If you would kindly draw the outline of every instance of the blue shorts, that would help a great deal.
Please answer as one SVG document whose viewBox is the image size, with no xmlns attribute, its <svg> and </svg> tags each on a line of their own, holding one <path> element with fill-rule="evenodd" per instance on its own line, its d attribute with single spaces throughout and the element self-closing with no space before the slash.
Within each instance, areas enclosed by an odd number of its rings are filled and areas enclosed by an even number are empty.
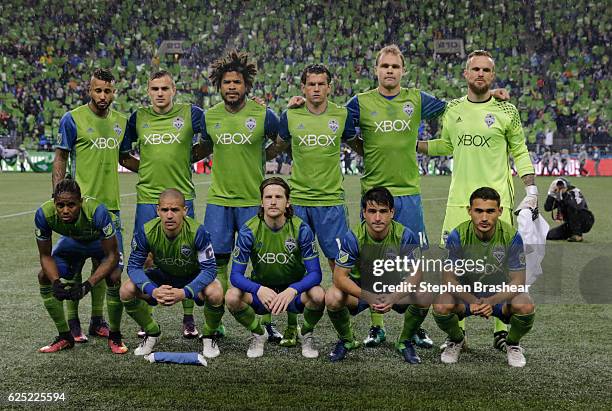
<svg viewBox="0 0 612 411">
<path fill-rule="evenodd" d="M 80 274 L 86 259 L 91 258 L 101 261 L 105 258 L 105 254 L 101 245 L 101 240 L 97 240 L 89 242 L 81 242 L 65 236 L 61 236 L 59 240 L 52 249 L 52 256 L 58 268 L 60 277 L 64 279 L 71 280 L 76 274 Z M 118 268 L 123 269 L 123 262 L 121 258 Z"/>
<path fill-rule="evenodd" d="M 165 285 L 169 285 L 175 288 L 183 288 L 193 280 L 197 275 L 197 274 L 192 277 L 178 277 L 172 276 L 162 271 L 161 269 L 154 267 L 155 268 L 150 268 L 145 271 L 146 276 L 153 282 L 158 286 Z M 202 305 L 203 301 L 196 295 L 193 300 L 199 305 Z"/>
<path fill-rule="evenodd" d="M 293 205 L 295 215 L 304 221 L 309 226 L 316 236 L 324 255 L 329 259 L 333 259 L 337 258 L 339 251 L 339 243 L 349 229 L 348 218 L 348 214 L 345 206 L 341 205 L 331 206 L 305 206 Z"/>
<path fill-rule="evenodd" d="M 260 206 L 239 207 L 221 206 L 220 205 L 208 204 L 206 208 L 204 220 L 204 229 L 210 233 L 213 248 L 216 254 L 230 254 L 234 246 L 234 241 L 235 235 L 248 220 L 257 215 Z"/>
<path fill-rule="evenodd" d="M 158 217 L 157 212 L 157 204 L 137 204 L 136 208 L 134 230 L 134 237 L 137 233 L 142 232 L 144 224 L 153 219 Z M 185 204 L 187 208 L 187 215 L 190 217 L 195 218 L 193 206 L 193 200 L 185 200 Z"/>
<path fill-rule="evenodd" d="M 119 256 L 119 266 L 121 270 L 123 270 L 124 264 L 124 251 L 123 246 L 122 227 L 120 211 L 111 211 L 117 218 L 113 218 L 118 246 Z"/>
<path fill-rule="evenodd" d="M 394 196 L 394 207 L 395 211 L 394 216 L 394 220 L 409 228 L 418 237 L 421 249 L 426 250 L 429 248 L 427 235 L 424 222 L 424 218 L 422 204 L 420 195 L 409 195 L 405 196 Z M 363 210 L 361 210 L 361 218 L 363 221 Z"/>
<path fill-rule="evenodd" d="M 510 317 L 511 315 L 508 311 L 508 315 L 504 315 L 503 312 L 503 306 L 507 304 L 504 303 L 498 303 L 493 306 L 493 311 L 492 315 L 502 321 L 503 323 L 508 324 L 510 323 Z M 464 303 L 465 310 L 464 317 L 464 318 L 473 315 L 470 310 L 470 305 L 466 303 Z"/>
<path fill-rule="evenodd" d="M 303 313 L 304 309 L 304 305 L 301 300 L 301 293 L 299 293 L 291 302 L 287 307 L 287 312 L 299 314 Z M 264 315 L 269 313 L 269 311 L 259 299 L 256 294 L 251 294 L 253 300 L 251 306 L 258 315 Z M 286 287 L 279 288 L 269 287 L 278 293 L 282 292 Z"/>
</svg>

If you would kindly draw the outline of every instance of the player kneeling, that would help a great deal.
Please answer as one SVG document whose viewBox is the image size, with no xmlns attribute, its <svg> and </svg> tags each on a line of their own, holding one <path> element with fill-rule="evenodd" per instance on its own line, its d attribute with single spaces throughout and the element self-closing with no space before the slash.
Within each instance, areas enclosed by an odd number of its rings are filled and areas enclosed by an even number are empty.
<svg viewBox="0 0 612 411">
<path fill-rule="evenodd" d="M 289 199 L 290 189 L 287 183 L 281 178 L 273 177 L 263 181 L 260 186 L 260 190 L 262 202 L 259 214 L 251 219 L 240 229 L 233 254 L 233 261 L 230 279 L 233 286 L 226 294 L 226 303 L 233 316 L 252 333 L 252 340 L 247 352 L 249 358 L 262 357 L 264 350 L 264 344 L 268 337 L 266 331 L 256 316 L 268 313 L 275 315 L 286 312 L 304 313 L 304 322 L 299 335 L 302 346 L 302 356 L 315 359 L 318 355 L 313 338 L 313 329 L 324 314 L 325 291 L 320 286 L 322 275 L 313 234 L 307 224 L 293 214 Z M 250 279 L 244 276 L 250 258 L 253 267 Z"/>
<path fill-rule="evenodd" d="M 447 238 L 446 247 L 449 251 L 449 260 L 455 264 L 462 261 L 461 267 L 471 266 L 476 268 L 470 271 L 464 270 L 459 274 L 456 264 L 454 272 L 446 271 L 444 275 L 444 283 L 455 291 L 442 294 L 434 306 L 434 318 L 439 327 L 448 334 L 447 345 L 441 355 L 441 362 L 446 363 L 456 363 L 465 342 L 464 334 L 459 326 L 459 320 L 472 315 L 488 318 L 492 315 L 511 326 L 506 341 L 507 360 L 509 365 L 515 367 L 523 367 L 526 363 L 519 341 L 532 327 L 535 315 L 535 306 L 530 296 L 525 291 L 525 261 L 522 238 L 515 228 L 498 219 L 502 212 L 499 194 L 492 188 L 482 187 L 472 193 L 468 210 L 470 219 L 456 227 Z M 497 293 L 477 290 L 501 290 Z"/>
<path fill-rule="evenodd" d="M 157 213 L 159 217 L 145 223 L 143 231 L 136 234 L 132 243 L 132 251 L 129 258 L 128 269 L 129 280 L 121 286 L 120 295 L 126 311 L 147 334 L 133 354 L 138 355 L 149 355 L 160 338 L 160 326 L 153 318 L 146 304 L 155 305 L 171 306 L 186 299 L 193 299 L 197 305 L 204 305 L 205 324 L 202 338 L 203 344 L 203 355 L 208 358 L 217 357 L 220 353 L 215 332 L 224 313 L 222 286 L 216 278 L 216 267 L 214 255 L 208 232 L 192 218 L 186 216 L 187 210 L 184 197 L 180 191 L 171 188 L 162 192 L 158 200 Z M 144 270 L 143 267 L 149 253 L 152 255 L 155 268 Z"/>
<path fill-rule="evenodd" d="M 59 334 L 52 343 L 38 350 L 43 353 L 50 353 L 73 347 L 75 342 L 67 323 L 62 300 L 80 300 L 100 281 L 105 279 L 110 290 L 119 290 L 122 268 L 113 220 L 116 216 L 108 211 L 105 205 L 90 197 L 82 198 L 79 185 L 73 179 L 64 179 L 57 184 L 54 190 L 54 199 L 43 204 L 35 214 L 36 236 L 42 270 L 38 275 L 40 291 L 45 307 L 57 327 Z M 108 338 L 108 345 L 113 353 L 122 354 L 129 350 L 123 343 L 119 327 L 121 322 L 122 306 L 115 291 L 116 299 L 109 294 L 107 303 L 109 314 L 110 332 Z M 60 279 L 71 281 L 80 272 L 87 258 L 98 259 L 100 263 L 88 280 L 69 288 Z M 52 231 L 63 235 L 52 250 Z"/>
<path fill-rule="evenodd" d="M 342 240 L 339 254 L 335 262 L 333 285 L 326 293 L 326 305 L 330 319 L 340 338 L 329 357 L 333 363 L 344 359 L 348 351 L 361 345 L 354 337 L 350 317 L 368 308 L 377 313 L 386 313 L 392 309 L 404 315 L 404 325 L 396 347 L 406 362 L 413 364 L 421 363 L 411 339 L 426 317 L 429 306 L 412 304 L 394 304 L 402 298 L 401 294 L 390 295 L 386 302 L 376 302 L 363 299 L 362 283 L 366 274 L 370 277 L 371 273 L 362 273 L 361 268 L 367 266 L 372 253 L 383 258 L 390 252 L 394 253 L 400 250 L 408 250 L 407 257 L 411 259 L 413 250 L 418 247 L 419 243 L 414 233 L 403 225 L 393 220 L 394 212 L 394 198 L 386 188 L 376 187 L 366 192 L 361 203 L 364 219 L 356 232 L 349 231 Z M 414 285 L 420 280 L 420 272 L 415 272 L 410 280 Z"/>
</svg>

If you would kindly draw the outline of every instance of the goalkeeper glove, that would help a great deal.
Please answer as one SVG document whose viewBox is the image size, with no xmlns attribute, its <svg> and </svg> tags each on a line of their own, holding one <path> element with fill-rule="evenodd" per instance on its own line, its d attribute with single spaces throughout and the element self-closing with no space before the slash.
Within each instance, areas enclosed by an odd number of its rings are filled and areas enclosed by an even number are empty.
<svg viewBox="0 0 612 411">
<path fill-rule="evenodd" d="M 518 215 L 522 209 L 530 209 L 532 212 L 532 217 L 534 221 L 538 215 L 538 189 L 536 185 L 530 185 L 525 187 L 526 195 L 517 208 L 514 215 Z"/>
<path fill-rule="evenodd" d="M 70 291 L 66 289 L 66 285 L 61 282 L 59 278 L 53 282 L 52 287 L 52 292 L 55 298 L 61 301 L 63 300 L 70 299 Z"/>
<path fill-rule="evenodd" d="M 79 300 L 85 296 L 91 289 L 92 288 L 91 284 L 87 281 L 83 281 L 80 285 L 76 285 L 71 288 L 70 291 L 70 299 L 73 300 Z"/>
</svg>

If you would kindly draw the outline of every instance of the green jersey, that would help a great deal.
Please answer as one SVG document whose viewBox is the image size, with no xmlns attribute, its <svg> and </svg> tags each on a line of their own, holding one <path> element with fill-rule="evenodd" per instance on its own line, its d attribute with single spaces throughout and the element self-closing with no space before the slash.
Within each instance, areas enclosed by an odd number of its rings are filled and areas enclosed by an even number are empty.
<svg viewBox="0 0 612 411">
<path fill-rule="evenodd" d="M 232 284 L 245 291 L 256 293 L 260 285 L 272 288 L 283 288 L 290 286 L 296 289 L 300 293 L 321 282 L 321 274 L 317 250 L 312 231 L 299 217 L 294 217 L 287 219 L 283 227 L 276 231 L 272 230 L 260 216 L 255 216 L 246 223 L 239 232 L 234 251 L 231 278 Z M 243 277 L 250 259 L 253 269 L 249 280 Z"/>
<path fill-rule="evenodd" d="M 259 186 L 264 177 L 265 157 L 264 153 L 266 137 L 275 138 L 278 130 L 278 117 L 269 109 L 248 99 L 245 106 L 237 113 L 227 111 L 223 102 L 214 106 L 206 112 L 205 123 L 206 138 L 213 143 L 213 152 L 212 181 L 208 194 L 207 202 L 214 205 L 237 207 L 256 206 L 260 204 Z"/>
<path fill-rule="evenodd" d="M 509 280 L 508 272 L 525 270 L 525 258 L 522 238 L 515 228 L 501 220 L 497 221 L 493 237 L 488 241 L 482 241 L 477 237 L 473 222 L 469 220 L 462 223 L 451 232 L 446 241 L 446 247 L 449 251 L 449 260 L 456 262 L 460 260 L 473 261 L 474 270 L 460 274 L 455 267 L 455 273 L 461 284 L 471 285 L 475 282 L 486 284 L 500 284 Z"/>
<path fill-rule="evenodd" d="M 361 180 L 362 193 L 376 186 L 386 187 L 395 196 L 415 195 L 420 193 L 420 179 L 416 157 L 416 148 L 419 126 L 422 119 L 435 118 L 443 112 L 445 103 L 417 89 L 402 88 L 397 96 L 385 97 L 376 89 L 357 95 L 350 100 L 347 107 L 359 125 L 363 142 L 364 162 L 365 171 Z"/>
<path fill-rule="evenodd" d="M 90 242 L 102 239 L 108 239 L 115 236 L 114 221 L 119 218 L 114 214 L 109 212 L 105 205 L 90 197 L 83 197 L 80 213 L 76 221 L 71 223 L 63 222 L 59 216 L 53 200 L 49 200 L 40 206 L 35 215 L 35 233 L 37 240 L 46 241 L 52 239 L 52 231 L 64 236 L 69 237 L 80 242 Z"/>
<path fill-rule="evenodd" d="M 171 110 L 164 114 L 158 114 L 151 108 L 140 108 L 130 116 L 127 127 L 126 142 L 121 148 L 122 152 L 130 151 L 133 142 L 137 145 L 140 153 L 139 178 L 137 185 L 137 204 L 157 204 L 160 193 L 169 188 L 176 188 L 184 194 L 186 200 L 191 200 L 196 196 L 192 179 L 191 151 L 194 140 L 194 136 L 202 131 L 204 113 L 199 107 L 188 104 L 174 104 Z"/>
<path fill-rule="evenodd" d="M 468 206 L 471 193 L 480 187 L 487 186 L 494 188 L 501 195 L 501 205 L 509 210 L 514 206 L 514 190 L 509 155 L 513 157 L 519 176 L 535 173 L 529 156 L 518 111 L 515 106 L 510 103 L 492 98 L 483 103 L 472 103 L 465 96 L 449 103 L 442 122 L 442 134 L 440 139 L 428 141 L 428 154 L 432 156 L 453 155 L 453 170 L 447 206 Z"/>
<path fill-rule="evenodd" d="M 340 250 L 335 262 L 338 266 L 351 269 L 350 275 L 355 281 L 360 281 L 362 277 L 360 266 L 362 262 L 364 251 L 367 253 L 367 260 L 370 261 L 375 258 L 386 258 L 388 252 L 396 253 L 401 250 L 406 251 L 412 256 L 412 250 L 418 248 L 419 242 L 414 233 L 400 223 L 392 220 L 390 226 L 388 234 L 383 240 L 377 241 L 370 236 L 367 230 L 366 222 L 362 221 L 356 232 L 349 230 L 341 242 Z M 372 253 L 381 254 L 374 256 Z"/>
<path fill-rule="evenodd" d="M 168 238 L 163 230 L 163 226 L 160 218 L 156 218 L 145 223 L 142 231 L 137 231 L 132 242 L 132 251 L 129 258 L 128 267 L 128 275 L 140 290 L 150 295 L 155 288 L 163 284 L 154 284 L 147 276 L 143 266 L 150 252 L 153 256 L 154 265 L 167 276 L 180 280 L 184 283 L 189 282 L 184 288 L 188 298 L 192 298 L 214 280 L 216 275 L 216 266 L 209 233 L 192 218 L 185 216 L 180 232 L 175 238 Z"/>
<path fill-rule="evenodd" d="M 87 105 L 83 105 L 67 113 L 61 118 L 56 147 L 70 152 L 71 172 L 79 185 L 83 195 L 95 198 L 103 203 L 111 210 L 116 211 L 120 210 L 119 181 L 118 172 L 119 150 L 124 138 L 127 121 L 125 117 L 114 110 L 110 109 L 106 117 L 102 118 L 93 113 Z"/>
<path fill-rule="evenodd" d="M 345 194 L 342 186 L 343 176 L 340 167 L 340 155 L 341 141 L 352 139 L 355 135 L 354 122 L 347 109 L 328 101 L 326 112 L 317 115 L 312 113 L 304 106 L 283 112 L 280 119 L 279 134 L 282 139 L 291 143 L 293 161 L 291 175 L 289 182 L 291 189 L 291 202 L 296 205 L 309 206 L 328 206 L 344 204 Z"/>
</svg>

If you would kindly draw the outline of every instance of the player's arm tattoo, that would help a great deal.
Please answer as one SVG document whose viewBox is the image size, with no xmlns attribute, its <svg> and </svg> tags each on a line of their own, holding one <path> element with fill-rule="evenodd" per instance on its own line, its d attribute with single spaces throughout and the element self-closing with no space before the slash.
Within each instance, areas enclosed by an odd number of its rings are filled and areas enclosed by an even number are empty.
<svg viewBox="0 0 612 411">
<path fill-rule="evenodd" d="M 124 153 L 120 153 L 119 163 L 122 166 L 133 172 L 137 173 L 139 169 L 139 166 L 140 160 L 135 157 L 128 152 Z"/>
<path fill-rule="evenodd" d="M 66 169 L 68 157 L 68 151 L 56 148 L 55 155 L 53 163 L 52 182 L 52 191 L 54 191 L 55 187 L 59 181 L 65 178 L 66 173 Z"/>
<path fill-rule="evenodd" d="M 213 148 L 211 142 L 204 142 L 202 141 L 192 146 L 192 163 L 197 162 L 209 156 L 213 152 Z"/>
<path fill-rule="evenodd" d="M 358 154 L 363 157 L 363 141 L 359 138 L 355 138 L 351 140 L 347 142 L 347 143 L 351 149 L 352 149 Z"/>
<path fill-rule="evenodd" d="M 535 185 L 535 174 L 527 174 L 521 177 L 521 178 L 525 186 L 534 185 Z"/>
</svg>

